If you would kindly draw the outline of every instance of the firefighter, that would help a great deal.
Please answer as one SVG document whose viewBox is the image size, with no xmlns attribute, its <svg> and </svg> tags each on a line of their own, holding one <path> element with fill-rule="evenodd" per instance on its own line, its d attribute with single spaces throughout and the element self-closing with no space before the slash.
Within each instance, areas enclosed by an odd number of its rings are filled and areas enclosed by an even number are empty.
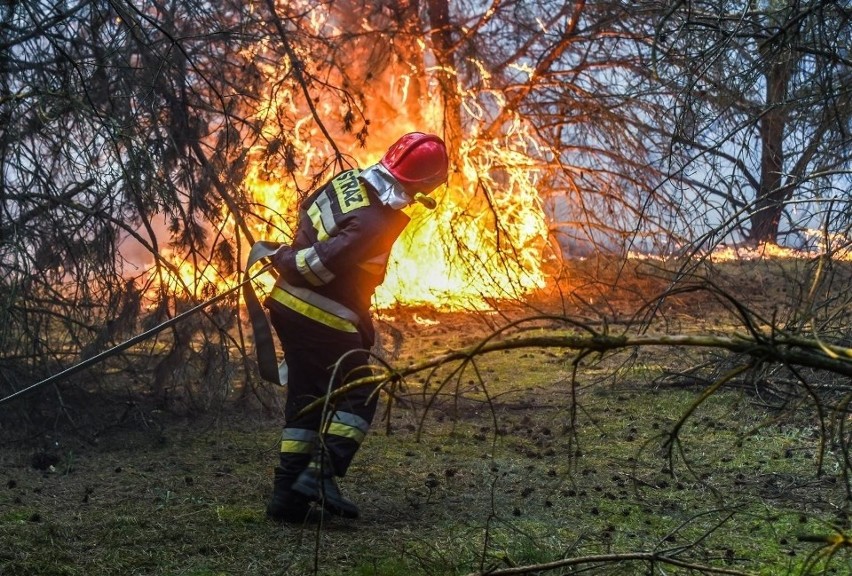
<svg viewBox="0 0 852 576">
<path fill-rule="evenodd" d="M 377 395 L 365 386 L 337 399 L 324 416 L 319 410 L 297 417 L 299 411 L 313 401 L 349 381 L 369 374 L 369 351 L 376 337 L 369 310 L 376 287 L 383 281 L 390 250 L 410 219 L 402 210 L 416 200 L 434 208 L 434 202 L 428 195 L 447 180 L 448 158 L 444 141 L 436 135 L 415 132 L 404 135 L 388 149 L 379 162 L 363 170 L 353 169 L 338 174 L 301 203 L 297 230 L 292 245 L 281 247 L 271 258 L 279 279 L 264 304 L 284 350 L 288 389 L 278 465 L 275 469 L 272 497 L 267 506 L 267 516 L 277 521 L 303 522 L 312 511 L 314 501 L 330 514 L 357 519 L 359 508 L 342 494 L 335 479 L 344 476 L 367 433 L 376 410 Z"/>
</svg>

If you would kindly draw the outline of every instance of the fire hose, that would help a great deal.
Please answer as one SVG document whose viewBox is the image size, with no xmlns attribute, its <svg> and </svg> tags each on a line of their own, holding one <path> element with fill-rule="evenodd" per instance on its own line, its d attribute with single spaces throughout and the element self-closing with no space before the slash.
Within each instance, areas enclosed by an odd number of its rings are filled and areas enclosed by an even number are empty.
<svg viewBox="0 0 852 576">
<path fill-rule="evenodd" d="M 259 372 L 262 378 L 273 383 L 280 383 L 274 343 L 268 321 L 251 283 L 262 274 L 270 270 L 272 265 L 267 263 L 257 272 L 249 277 L 248 272 L 255 263 L 274 254 L 281 245 L 277 243 L 261 241 L 253 244 L 245 270 L 243 281 L 210 299 L 200 303 L 189 309 L 117 345 L 46 378 L 0 399 L 0 405 L 13 401 L 46 386 L 63 380 L 105 360 L 145 340 L 195 314 L 205 308 L 223 300 L 238 290 L 243 289 L 243 294 L 254 333 Z"/>
</svg>

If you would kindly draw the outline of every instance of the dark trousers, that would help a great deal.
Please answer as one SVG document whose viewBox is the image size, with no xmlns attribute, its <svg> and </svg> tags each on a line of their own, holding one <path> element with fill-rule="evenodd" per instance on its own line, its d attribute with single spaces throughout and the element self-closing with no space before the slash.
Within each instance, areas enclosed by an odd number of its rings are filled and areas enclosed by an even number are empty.
<svg viewBox="0 0 852 576">
<path fill-rule="evenodd" d="M 281 342 L 288 367 L 288 387 L 285 406 L 285 423 L 282 432 L 280 459 L 280 474 L 293 480 L 307 467 L 321 445 L 329 460 L 334 474 L 343 477 L 360 446 L 375 415 L 378 395 L 372 386 L 360 387 L 332 401 L 324 414 L 321 408 L 298 417 L 299 412 L 316 399 L 350 381 L 369 375 L 369 349 L 372 343 L 359 333 L 348 333 L 328 327 L 274 302 L 267 302 L 270 320 Z"/>
</svg>

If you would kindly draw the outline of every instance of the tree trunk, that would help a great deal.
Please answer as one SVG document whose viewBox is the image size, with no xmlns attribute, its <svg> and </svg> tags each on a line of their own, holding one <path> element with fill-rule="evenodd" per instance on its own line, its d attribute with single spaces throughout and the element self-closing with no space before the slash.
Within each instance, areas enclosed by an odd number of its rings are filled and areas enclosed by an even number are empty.
<svg viewBox="0 0 852 576">
<path fill-rule="evenodd" d="M 437 77 L 440 85 L 444 103 L 444 118 L 445 140 L 452 160 L 454 151 L 459 149 L 463 134 L 461 111 L 461 97 L 459 91 L 457 77 L 447 70 L 455 70 L 453 33 L 450 24 L 448 0 L 427 0 L 427 11 L 433 48 L 438 66 Z"/>
<path fill-rule="evenodd" d="M 754 210 L 750 218 L 751 226 L 749 239 L 755 242 L 777 242 L 780 222 L 785 203 L 790 198 L 791 188 L 783 184 L 784 164 L 784 142 L 787 114 L 785 99 L 791 72 L 790 61 L 783 55 L 774 57 L 766 76 L 766 111 L 759 123 L 759 129 L 762 147 L 761 152 L 760 183 L 755 200 Z"/>
</svg>

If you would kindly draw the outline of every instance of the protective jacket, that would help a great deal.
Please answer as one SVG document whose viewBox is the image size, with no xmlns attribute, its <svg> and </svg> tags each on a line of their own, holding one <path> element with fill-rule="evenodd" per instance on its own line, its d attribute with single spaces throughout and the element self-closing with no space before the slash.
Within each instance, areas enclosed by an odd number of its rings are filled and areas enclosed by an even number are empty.
<svg viewBox="0 0 852 576">
<path fill-rule="evenodd" d="M 371 344 L 374 336 L 369 310 L 376 287 L 383 281 L 391 248 L 409 221 L 406 214 L 382 203 L 372 187 L 359 178 L 359 170 L 354 169 L 340 173 L 305 199 L 300 206 L 299 221 L 294 241 L 290 247 L 282 247 L 272 259 L 279 276 L 271 295 L 272 300 L 317 322 L 344 332 L 359 332 Z"/>
</svg>

